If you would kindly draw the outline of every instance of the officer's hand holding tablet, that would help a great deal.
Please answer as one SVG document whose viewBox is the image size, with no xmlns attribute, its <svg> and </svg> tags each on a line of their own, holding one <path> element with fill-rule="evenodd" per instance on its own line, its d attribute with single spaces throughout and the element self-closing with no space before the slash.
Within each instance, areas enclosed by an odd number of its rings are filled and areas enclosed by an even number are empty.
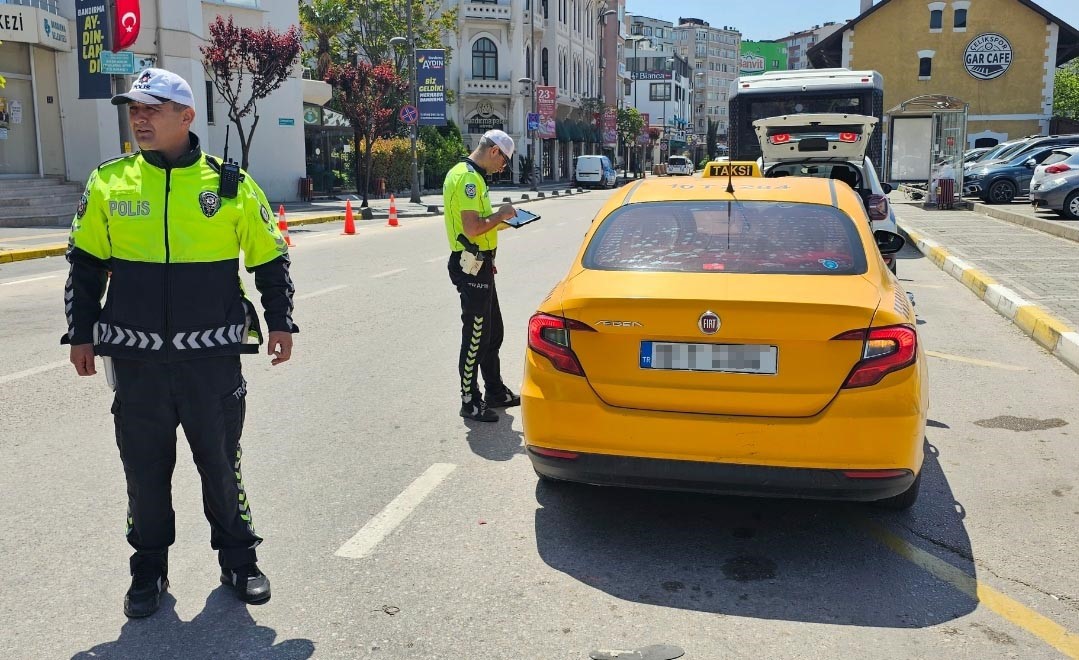
<svg viewBox="0 0 1079 660">
<path fill-rule="evenodd" d="M 516 209 L 516 215 L 502 222 L 514 228 L 519 228 L 540 219 L 542 217 L 532 213 L 523 209 Z"/>
</svg>

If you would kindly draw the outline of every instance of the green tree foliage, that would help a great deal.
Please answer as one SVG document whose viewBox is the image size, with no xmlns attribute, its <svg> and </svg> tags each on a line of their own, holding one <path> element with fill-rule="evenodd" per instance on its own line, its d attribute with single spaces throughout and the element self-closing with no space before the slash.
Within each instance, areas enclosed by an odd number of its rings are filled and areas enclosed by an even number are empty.
<svg viewBox="0 0 1079 660">
<path fill-rule="evenodd" d="M 395 36 L 407 37 L 406 2 L 412 2 L 413 29 L 417 48 L 443 48 L 445 33 L 457 34 L 457 8 L 444 9 L 441 0 L 336 0 L 350 6 L 355 13 L 355 21 L 352 28 L 343 37 L 347 52 L 365 57 L 371 62 L 391 61 L 399 71 L 407 61 L 408 53 L 403 49 L 396 49 L 390 46 L 389 40 Z M 447 48 L 447 60 L 451 54 Z"/>
<path fill-rule="evenodd" d="M 628 175 L 629 161 L 629 151 L 630 147 L 636 145 L 638 137 L 641 133 L 644 127 L 644 118 L 635 107 L 618 109 L 617 120 L 617 130 L 620 141 L 626 151 L 626 156 L 624 167 L 627 177 Z"/>
<path fill-rule="evenodd" d="M 467 156 L 467 150 L 465 146 L 459 129 L 452 121 L 443 127 L 425 126 L 420 128 L 419 136 L 424 146 L 424 156 L 423 160 L 424 174 L 427 187 L 432 188 L 440 185 L 446 174 L 462 157 Z"/>
<path fill-rule="evenodd" d="M 335 61 L 339 62 L 343 55 L 341 39 L 353 25 L 356 19 L 356 11 L 349 3 L 342 0 L 300 0 L 299 13 L 304 39 L 313 44 L 313 48 L 306 49 L 304 55 L 304 64 L 314 69 L 315 80 L 324 80 L 329 68 Z"/>
<path fill-rule="evenodd" d="M 1075 60 L 1057 69 L 1055 76 L 1053 111 L 1054 116 L 1072 119 L 1079 119 L 1079 60 Z"/>
<path fill-rule="evenodd" d="M 379 138 L 372 144 L 371 167 L 376 179 L 381 178 L 386 180 L 386 189 L 387 193 L 410 189 L 411 183 L 411 161 L 410 140 L 402 137 Z M 424 162 L 426 149 L 424 144 L 417 143 L 417 156 L 420 162 Z"/>
</svg>

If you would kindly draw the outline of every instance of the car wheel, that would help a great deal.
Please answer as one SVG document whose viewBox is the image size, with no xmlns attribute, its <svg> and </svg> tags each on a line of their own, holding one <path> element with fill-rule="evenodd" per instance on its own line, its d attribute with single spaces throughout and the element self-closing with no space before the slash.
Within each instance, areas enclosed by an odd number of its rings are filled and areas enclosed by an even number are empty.
<svg viewBox="0 0 1079 660">
<path fill-rule="evenodd" d="M 916 501 L 919 495 L 921 476 L 921 471 L 909 488 L 904 492 L 897 495 L 874 502 L 876 506 L 896 511 L 902 511 L 910 508 Z"/>
<path fill-rule="evenodd" d="M 1063 207 L 1059 213 L 1063 217 L 1074 220 L 1079 218 L 1079 189 L 1070 193 L 1066 198 L 1064 202 Z"/>
<path fill-rule="evenodd" d="M 1017 192 L 1015 184 L 1006 180 L 994 182 L 989 189 L 986 201 L 991 204 L 1001 204 L 1013 202 Z"/>
</svg>

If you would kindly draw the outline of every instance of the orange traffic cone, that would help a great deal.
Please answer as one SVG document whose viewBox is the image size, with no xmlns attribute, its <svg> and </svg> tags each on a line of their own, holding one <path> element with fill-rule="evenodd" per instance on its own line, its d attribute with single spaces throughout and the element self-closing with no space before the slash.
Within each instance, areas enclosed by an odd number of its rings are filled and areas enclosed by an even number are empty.
<svg viewBox="0 0 1079 660">
<path fill-rule="evenodd" d="M 393 194 L 391 194 L 390 197 L 389 218 L 387 226 L 392 227 L 399 227 L 397 212 L 395 204 L 395 198 Z"/>
<path fill-rule="evenodd" d="M 350 200 L 346 200 L 346 209 L 344 225 L 343 235 L 355 235 L 356 233 L 354 218 Z"/>
<path fill-rule="evenodd" d="M 293 245 L 290 238 L 283 204 L 279 205 L 278 222 L 278 228 L 285 241 L 287 246 L 292 247 Z"/>
</svg>

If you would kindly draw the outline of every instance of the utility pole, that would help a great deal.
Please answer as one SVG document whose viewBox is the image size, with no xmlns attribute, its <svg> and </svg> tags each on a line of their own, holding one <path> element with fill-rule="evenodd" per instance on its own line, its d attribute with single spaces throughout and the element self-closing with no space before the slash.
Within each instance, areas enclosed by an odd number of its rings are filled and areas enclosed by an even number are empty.
<svg viewBox="0 0 1079 660">
<path fill-rule="evenodd" d="M 417 136 L 419 121 L 418 112 L 418 96 L 416 62 L 416 48 L 412 12 L 412 0 L 406 0 L 406 16 L 410 65 L 410 94 L 411 104 L 417 108 L 417 117 L 416 122 L 410 125 L 411 171 L 411 192 L 410 203 L 421 204 L 418 173 L 417 150 Z"/>
</svg>

